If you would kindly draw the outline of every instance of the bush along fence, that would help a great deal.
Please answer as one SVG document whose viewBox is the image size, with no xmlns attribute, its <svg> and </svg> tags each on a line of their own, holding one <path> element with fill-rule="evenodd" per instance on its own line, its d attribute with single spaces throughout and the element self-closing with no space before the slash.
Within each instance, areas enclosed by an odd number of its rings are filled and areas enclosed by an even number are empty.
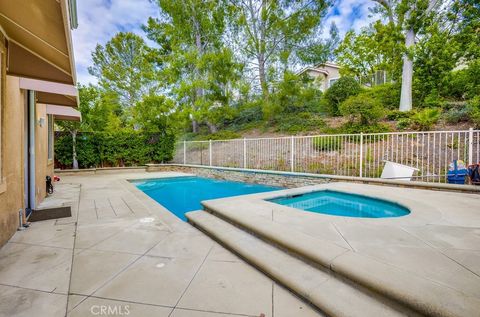
<svg viewBox="0 0 480 317">
<path fill-rule="evenodd" d="M 175 145 L 175 136 L 159 133 L 119 132 L 115 133 L 93 132 L 79 132 L 76 137 L 76 150 L 78 163 L 80 168 L 105 167 L 116 167 L 144 165 L 148 163 L 158 163 L 167 162 L 172 159 Z M 55 137 L 55 160 L 56 168 L 71 168 L 73 163 L 73 140 L 72 135 L 68 132 L 56 132 Z"/>
<path fill-rule="evenodd" d="M 378 178 L 381 174 L 386 160 L 418 168 L 413 180 L 433 182 L 445 182 L 449 164 L 454 160 L 462 160 L 467 164 L 480 162 L 480 130 L 469 129 L 461 131 L 397 132 L 389 133 L 347 134 L 245 139 L 198 141 L 187 141 L 177 142 L 173 162 L 178 164 L 201 165 L 223 167 L 297 172 L 345 176 Z"/>
</svg>

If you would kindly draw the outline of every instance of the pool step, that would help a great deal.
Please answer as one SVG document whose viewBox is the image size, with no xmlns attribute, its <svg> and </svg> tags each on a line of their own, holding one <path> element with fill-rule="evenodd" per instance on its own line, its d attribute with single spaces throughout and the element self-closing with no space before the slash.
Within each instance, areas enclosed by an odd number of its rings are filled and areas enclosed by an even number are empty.
<svg viewBox="0 0 480 317">
<path fill-rule="evenodd" d="M 416 314 L 367 290 L 351 284 L 330 271 L 307 263 L 256 237 L 205 211 L 187 212 L 187 219 L 194 225 L 230 249 L 273 279 L 285 286 L 330 316 L 412 316 Z"/>
<path fill-rule="evenodd" d="M 342 279 L 345 285 L 351 285 L 355 289 L 367 293 L 370 298 L 382 301 L 394 306 L 410 316 L 416 314 L 428 316 L 476 316 L 480 310 L 480 300 L 453 289 L 401 269 L 362 255 L 332 243 L 324 241 L 302 233 L 287 226 L 272 221 L 266 217 L 261 217 L 248 212 L 242 213 L 236 212 L 217 201 L 206 201 L 202 203 L 207 211 L 187 213 L 188 220 L 215 238 L 284 285 L 305 298 L 300 280 L 295 288 L 285 284 L 284 280 L 292 272 L 284 271 L 274 271 L 275 275 L 269 273 L 267 268 L 274 264 L 269 263 L 270 259 L 259 259 L 249 253 L 254 253 L 257 246 L 266 245 L 289 257 L 295 258 L 297 261 L 317 268 L 317 271 L 336 276 L 337 280 Z M 238 244 L 219 230 L 229 230 L 238 234 L 242 233 L 250 237 L 252 245 Z M 312 300 L 313 304 L 324 311 L 324 301 L 317 303 Z M 364 315 L 358 311 L 351 316 Z M 256 262 L 262 261 L 261 268 Z"/>
</svg>

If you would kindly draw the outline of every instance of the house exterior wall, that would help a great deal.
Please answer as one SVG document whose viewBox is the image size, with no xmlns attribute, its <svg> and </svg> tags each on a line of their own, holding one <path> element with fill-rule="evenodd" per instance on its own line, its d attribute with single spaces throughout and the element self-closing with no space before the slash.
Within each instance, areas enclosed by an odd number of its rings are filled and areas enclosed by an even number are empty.
<svg viewBox="0 0 480 317">
<path fill-rule="evenodd" d="M 3 172 L 5 180 L 5 184 L 0 192 L 0 246 L 6 243 L 10 237 L 14 234 L 19 224 L 19 211 L 24 208 L 24 125 L 25 93 L 19 87 L 19 80 L 17 77 L 7 76 L 6 81 L 5 97 L 6 101 L 3 109 L 2 136 L 4 144 L 3 167 Z"/>
<path fill-rule="evenodd" d="M 317 71 L 313 70 L 308 70 L 307 72 L 308 76 L 309 76 L 314 79 L 315 83 L 319 87 L 321 91 L 325 92 L 325 91 L 327 88 L 327 83 L 328 83 L 326 74 L 325 74 L 322 72 Z"/>
<path fill-rule="evenodd" d="M 327 88 L 329 88 L 329 81 L 332 79 L 337 79 L 341 77 L 339 68 L 326 65 L 324 67 L 328 72 L 329 73 L 326 79 L 327 84 Z"/>
<path fill-rule="evenodd" d="M 17 1 L 10 1 L 11 5 L 1 5 L 0 15 L 4 16 L 0 24 L 0 247 L 10 239 L 20 224 L 20 213 L 25 210 L 25 167 L 26 133 L 25 129 L 27 89 L 37 90 L 42 93 L 43 102 L 76 107 L 77 102 L 65 96 L 76 96 L 76 90 L 73 86 L 76 82 L 71 43 L 70 22 L 76 26 L 76 18 L 69 18 L 69 13 L 76 8 L 68 1 L 26 1 L 20 10 L 15 10 Z M 33 177 L 35 178 L 34 199 L 37 206 L 46 197 L 45 175 L 53 176 L 53 157 L 48 160 L 48 120 L 45 104 L 36 104 L 34 133 L 35 137 L 35 171 Z M 32 29 L 42 30 L 33 36 L 24 36 Z M 37 81 L 37 84 L 20 79 L 18 76 Z M 38 122 L 43 117 L 41 126 Z M 46 82 L 49 89 L 44 88 Z M 63 82 L 66 86 L 57 84 Z"/>
<path fill-rule="evenodd" d="M 333 79 L 337 79 L 341 77 L 340 73 L 340 69 L 338 67 L 334 67 L 327 64 L 328 65 L 319 66 L 306 70 L 306 72 L 310 77 L 314 78 L 315 82 L 319 85 L 320 90 L 324 92 L 330 87 L 330 80 Z M 323 72 L 323 71 L 327 71 L 328 75 Z"/>
<path fill-rule="evenodd" d="M 19 225 L 19 212 L 25 208 L 24 203 L 24 158 L 25 134 L 24 130 L 25 120 L 25 109 L 26 91 L 19 88 L 19 78 L 12 76 L 6 76 L 6 87 L 5 91 L 6 95 L 3 113 L 4 119 L 2 123 L 2 130 L 4 146 L 3 165 L 3 176 L 5 180 L 4 184 L 0 185 L 0 247 L 4 245 L 16 231 Z M 46 113 L 46 105 L 37 103 L 36 107 L 35 150 L 36 162 L 35 166 L 36 192 L 35 194 L 37 206 L 46 196 L 46 192 L 45 179 L 47 175 L 53 177 L 53 160 L 48 160 L 48 121 Z M 45 122 L 41 127 L 39 124 L 39 118 L 44 118 Z"/>
</svg>

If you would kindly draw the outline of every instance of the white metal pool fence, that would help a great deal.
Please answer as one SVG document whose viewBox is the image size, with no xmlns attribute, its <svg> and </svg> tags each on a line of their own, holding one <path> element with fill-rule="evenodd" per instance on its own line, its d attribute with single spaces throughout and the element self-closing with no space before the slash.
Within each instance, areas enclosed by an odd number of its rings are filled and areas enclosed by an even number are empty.
<svg viewBox="0 0 480 317">
<path fill-rule="evenodd" d="M 241 139 L 198 141 L 182 141 L 177 143 L 173 163 L 182 164 L 251 169 L 280 171 L 377 178 L 381 175 L 385 160 L 414 167 L 419 170 L 414 176 L 414 180 L 433 182 L 445 182 L 449 164 L 454 160 L 463 160 L 467 165 L 480 162 L 480 130 L 469 129 L 460 131 L 438 131 L 344 134 Z"/>
</svg>

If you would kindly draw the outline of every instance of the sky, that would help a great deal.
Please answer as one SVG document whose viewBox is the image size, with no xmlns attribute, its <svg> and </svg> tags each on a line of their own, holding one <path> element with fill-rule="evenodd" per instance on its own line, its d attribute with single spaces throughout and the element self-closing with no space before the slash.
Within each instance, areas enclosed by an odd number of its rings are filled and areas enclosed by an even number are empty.
<svg viewBox="0 0 480 317">
<path fill-rule="evenodd" d="M 95 48 L 97 44 L 103 45 L 118 32 L 125 31 L 129 31 L 142 36 L 147 40 L 144 33 L 141 28 L 142 24 L 146 23 L 149 16 L 158 16 L 158 9 L 155 4 L 148 0 L 83 0 L 77 1 L 78 21 L 78 28 L 72 31 L 74 51 L 77 73 L 77 81 L 83 84 L 92 83 L 96 83 L 96 78 L 88 74 L 88 67 L 92 65 L 91 53 Z M 369 17 L 369 7 L 373 6 L 373 0 L 336 0 L 334 5 L 327 14 L 324 24 L 326 26 L 325 30 L 328 31 L 330 23 L 335 22 L 342 36 L 350 29 L 358 30 L 362 27 L 368 25 L 371 20 Z"/>
</svg>

